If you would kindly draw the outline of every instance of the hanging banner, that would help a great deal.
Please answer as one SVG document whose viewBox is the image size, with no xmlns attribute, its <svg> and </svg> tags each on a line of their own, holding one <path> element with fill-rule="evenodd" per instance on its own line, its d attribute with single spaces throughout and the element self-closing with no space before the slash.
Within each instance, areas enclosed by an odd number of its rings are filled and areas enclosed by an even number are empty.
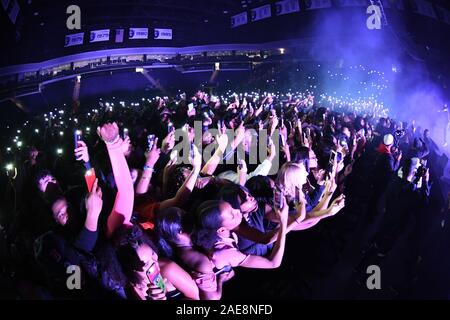
<svg viewBox="0 0 450 320">
<path fill-rule="evenodd" d="M 269 5 L 265 5 L 260 7 L 252 9 L 251 10 L 251 20 L 252 22 L 264 19 L 271 17 L 271 6 Z"/>
<path fill-rule="evenodd" d="M 332 6 L 331 0 L 305 0 L 305 6 L 306 10 L 310 10 L 319 9 L 328 8 Z"/>
<path fill-rule="evenodd" d="M 109 29 L 103 29 L 101 30 L 95 30 L 91 31 L 90 36 L 90 41 L 91 43 L 96 42 L 105 41 L 109 41 L 110 31 Z"/>
<path fill-rule="evenodd" d="M 280 1 L 275 3 L 276 13 L 277 16 L 292 13 L 301 11 L 300 10 L 299 4 L 298 0 L 283 0 L 285 1 Z"/>
<path fill-rule="evenodd" d="M 129 39 L 148 39 L 148 28 L 130 28 L 129 31 Z"/>
<path fill-rule="evenodd" d="M 154 39 L 172 40 L 172 29 L 167 29 L 155 28 L 154 31 Z"/>
<path fill-rule="evenodd" d="M 79 33 L 68 35 L 65 36 L 65 43 L 64 47 L 79 45 L 83 44 L 84 38 L 84 32 L 80 33 Z"/>
<path fill-rule="evenodd" d="M 124 29 L 116 29 L 115 42 L 118 43 L 122 43 L 124 38 Z"/>
<path fill-rule="evenodd" d="M 231 17 L 231 28 L 237 27 L 241 25 L 247 24 L 248 22 L 247 12 L 242 12 L 242 13 L 235 15 Z"/>
</svg>

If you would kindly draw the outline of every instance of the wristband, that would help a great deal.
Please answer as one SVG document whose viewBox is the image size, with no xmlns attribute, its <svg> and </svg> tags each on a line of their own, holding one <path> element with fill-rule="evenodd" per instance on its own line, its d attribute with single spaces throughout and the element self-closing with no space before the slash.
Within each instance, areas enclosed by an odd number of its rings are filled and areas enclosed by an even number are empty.
<svg viewBox="0 0 450 320">
<path fill-rule="evenodd" d="M 143 170 L 145 171 L 149 171 L 154 172 L 155 170 L 154 171 L 153 167 L 146 165 L 144 165 Z"/>
<path fill-rule="evenodd" d="M 114 139 L 110 141 L 104 140 L 107 145 L 111 145 L 114 144 L 119 141 L 120 137 L 120 135 L 117 135 L 115 139 L 114 137 Z"/>
<path fill-rule="evenodd" d="M 84 163 L 84 166 L 86 170 L 90 170 L 92 167 L 90 163 L 90 161 L 88 161 Z"/>
</svg>

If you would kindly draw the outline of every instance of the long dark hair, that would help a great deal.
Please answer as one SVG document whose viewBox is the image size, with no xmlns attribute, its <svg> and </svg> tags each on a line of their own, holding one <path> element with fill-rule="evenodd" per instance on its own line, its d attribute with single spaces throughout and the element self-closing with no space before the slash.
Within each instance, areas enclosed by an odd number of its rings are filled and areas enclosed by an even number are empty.
<svg viewBox="0 0 450 320">
<path fill-rule="evenodd" d="M 237 184 L 231 184 L 222 187 L 219 192 L 218 198 L 221 200 L 228 202 L 234 209 L 236 209 L 240 210 L 240 207 L 241 203 L 245 202 L 246 198 L 246 190 L 249 194 L 250 193 L 247 188 Z"/>
<path fill-rule="evenodd" d="M 145 244 L 151 247 L 157 253 L 157 249 L 151 240 L 138 225 L 133 224 L 131 227 L 124 228 L 120 230 L 115 239 L 117 252 L 117 257 L 120 264 L 125 275 L 131 284 L 137 284 L 142 280 L 137 273 L 143 271 L 144 263 L 139 257 L 137 253 L 137 250 L 140 245 Z"/>
<path fill-rule="evenodd" d="M 219 238 L 217 231 L 222 225 L 221 211 L 220 211 L 219 205 L 223 202 L 219 200 L 210 200 L 204 202 L 197 208 L 196 215 L 196 225 L 193 232 L 192 236 L 192 240 L 194 244 L 207 253 L 213 249 L 215 244 Z"/>
<path fill-rule="evenodd" d="M 182 209 L 176 207 L 172 207 L 161 211 L 158 215 L 156 222 L 155 231 L 157 239 L 158 246 L 160 250 L 160 253 L 166 257 L 171 258 L 173 254 L 173 245 L 177 240 L 180 233 L 182 231 L 189 233 L 192 231 L 192 222 L 189 214 L 185 213 Z"/>
</svg>

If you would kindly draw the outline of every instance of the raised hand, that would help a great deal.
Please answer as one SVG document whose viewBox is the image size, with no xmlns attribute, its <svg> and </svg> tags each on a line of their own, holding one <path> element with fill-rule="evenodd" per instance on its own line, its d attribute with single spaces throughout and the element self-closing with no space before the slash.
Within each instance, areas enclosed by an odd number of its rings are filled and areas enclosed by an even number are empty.
<svg viewBox="0 0 450 320">
<path fill-rule="evenodd" d="M 90 215 L 98 218 L 102 209 L 103 202 L 102 199 L 102 193 L 101 189 L 98 185 L 98 179 L 96 179 L 93 185 L 93 187 L 91 191 L 88 195 L 85 200 L 85 206 L 88 214 Z"/>
<path fill-rule="evenodd" d="M 335 215 L 337 213 L 342 209 L 345 207 L 345 195 L 341 194 L 343 195 L 341 195 L 333 201 L 329 209 L 330 209 L 330 213 L 331 215 Z"/>
<path fill-rule="evenodd" d="M 221 132 L 220 134 L 216 136 L 216 140 L 218 144 L 218 148 L 223 152 L 225 152 L 226 148 L 228 144 L 228 137 L 226 133 L 225 132 Z"/>
<path fill-rule="evenodd" d="M 148 285 L 147 295 L 150 299 L 155 300 L 164 300 L 168 299 L 166 297 L 165 291 L 152 283 Z"/>
<path fill-rule="evenodd" d="M 74 150 L 75 156 L 77 161 L 81 161 L 81 160 L 86 163 L 89 162 L 89 157 L 88 148 L 84 141 L 79 140 L 78 143 L 78 147 Z"/>
<path fill-rule="evenodd" d="M 112 143 L 116 141 L 116 140 L 119 136 L 119 130 L 118 126 L 116 122 L 112 123 L 107 123 L 102 126 L 97 128 L 97 132 L 98 134 L 102 139 L 104 141 L 107 143 Z"/>
<path fill-rule="evenodd" d="M 240 172 L 245 173 L 247 173 L 247 168 L 246 161 L 243 159 L 239 159 L 239 164 L 237 168 L 237 172 L 240 173 Z"/>
<path fill-rule="evenodd" d="M 173 149 L 175 145 L 175 131 L 170 131 L 167 136 L 163 139 L 162 144 L 162 148 L 161 146 L 162 151 L 166 153 Z"/>
<path fill-rule="evenodd" d="M 192 158 L 190 155 L 190 162 L 194 169 L 199 171 L 201 168 L 202 161 L 202 157 L 198 150 L 198 148 L 194 145 L 192 145 L 194 155 L 193 156 Z"/>
<path fill-rule="evenodd" d="M 155 138 L 152 149 L 147 151 L 146 154 L 146 165 L 152 167 L 153 167 L 158 160 L 159 159 L 161 150 L 158 148 L 157 147 L 158 138 Z"/>
<path fill-rule="evenodd" d="M 125 137 L 122 143 L 122 149 L 125 155 L 127 156 L 131 151 L 131 141 L 129 137 L 130 136 L 125 136 Z"/>
</svg>

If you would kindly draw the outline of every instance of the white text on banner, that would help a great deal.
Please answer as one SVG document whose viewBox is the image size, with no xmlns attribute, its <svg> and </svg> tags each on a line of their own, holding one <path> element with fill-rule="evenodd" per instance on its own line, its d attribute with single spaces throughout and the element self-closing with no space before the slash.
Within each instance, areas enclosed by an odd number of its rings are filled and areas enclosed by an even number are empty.
<svg viewBox="0 0 450 320">
<path fill-rule="evenodd" d="M 300 11 L 299 3 L 298 0 L 283 0 L 285 1 L 280 1 L 275 3 L 276 13 L 277 16 L 291 13 Z"/>
<path fill-rule="evenodd" d="M 104 29 L 100 30 L 95 30 L 91 31 L 90 36 L 90 42 L 93 43 L 91 42 L 109 41 L 110 31 L 109 29 Z"/>
<path fill-rule="evenodd" d="M 172 40 L 172 29 L 167 29 L 155 28 L 154 31 L 154 39 Z"/>
<path fill-rule="evenodd" d="M 305 0 L 305 8 L 308 10 L 319 9 L 328 8 L 332 6 L 331 0 Z"/>
<path fill-rule="evenodd" d="M 251 10 L 251 22 L 256 21 L 264 19 L 271 17 L 271 6 L 269 5 L 266 5 L 252 9 Z"/>
<path fill-rule="evenodd" d="M 130 28 L 129 31 L 129 39 L 148 39 L 148 28 Z"/>
<path fill-rule="evenodd" d="M 231 17 L 231 28 L 237 27 L 248 23 L 248 19 L 247 12 L 242 12 L 242 13 L 235 15 Z"/>
<path fill-rule="evenodd" d="M 66 35 L 65 40 L 65 45 L 64 47 L 74 46 L 83 44 L 84 38 L 84 32 L 80 33 L 79 33 L 68 35 Z"/>
</svg>

